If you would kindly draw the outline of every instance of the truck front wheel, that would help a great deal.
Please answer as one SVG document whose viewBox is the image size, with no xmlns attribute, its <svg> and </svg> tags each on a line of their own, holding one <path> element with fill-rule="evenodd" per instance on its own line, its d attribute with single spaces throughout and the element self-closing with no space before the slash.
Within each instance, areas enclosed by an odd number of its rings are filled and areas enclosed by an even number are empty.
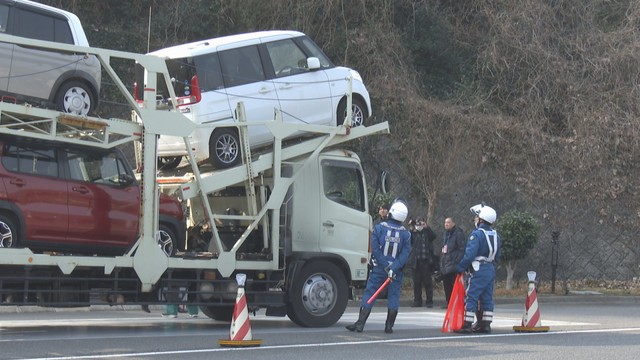
<svg viewBox="0 0 640 360">
<path fill-rule="evenodd" d="M 348 285 L 344 274 L 335 264 L 325 261 L 314 261 L 306 264 L 295 278 L 295 282 L 291 286 L 290 299 L 287 308 L 287 314 L 294 323 L 304 327 L 327 327 L 336 323 L 344 313 L 348 300 Z"/>
</svg>

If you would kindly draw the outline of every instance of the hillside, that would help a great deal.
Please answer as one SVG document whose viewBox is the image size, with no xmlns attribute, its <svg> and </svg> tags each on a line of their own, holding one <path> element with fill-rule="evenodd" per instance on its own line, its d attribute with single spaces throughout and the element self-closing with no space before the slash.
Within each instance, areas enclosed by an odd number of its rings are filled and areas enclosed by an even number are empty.
<svg viewBox="0 0 640 360">
<path fill-rule="evenodd" d="M 95 46 L 143 53 L 173 44 L 242 32 L 271 29 L 297 29 L 310 35 L 336 63 L 359 69 L 372 95 L 375 121 L 389 120 L 393 129 L 390 144 L 382 148 L 380 139 L 363 141 L 357 148 L 370 163 L 393 171 L 395 183 L 394 194 L 409 199 L 414 216 L 428 216 L 434 229 L 442 231 L 443 217 L 453 215 L 467 231 L 471 226 L 467 208 L 483 200 L 502 213 L 515 208 L 533 213 L 543 225 L 542 236 L 531 259 L 521 265 L 515 276 L 521 278 L 529 267 L 538 271 L 543 278 L 550 276 L 551 230 L 560 230 L 560 275 L 570 279 L 628 280 L 639 275 L 640 258 L 637 236 L 640 212 L 636 201 L 640 176 L 638 126 L 640 82 L 640 3 L 632 0 L 558 0 L 542 2 L 455 0 L 428 1 L 390 0 L 371 1 L 305 0 L 258 1 L 154 0 L 139 1 L 55 0 L 41 2 L 74 11 L 83 20 L 90 42 Z"/>
</svg>

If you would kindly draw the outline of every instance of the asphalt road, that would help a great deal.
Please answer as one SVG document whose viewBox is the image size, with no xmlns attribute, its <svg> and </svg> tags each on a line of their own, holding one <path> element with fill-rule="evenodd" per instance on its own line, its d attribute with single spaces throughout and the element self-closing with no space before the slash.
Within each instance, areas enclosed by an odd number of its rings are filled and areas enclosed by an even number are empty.
<svg viewBox="0 0 640 360">
<path fill-rule="evenodd" d="M 351 333 L 343 328 L 357 318 L 357 306 L 350 307 L 338 323 L 330 328 L 300 328 L 285 318 L 266 317 L 260 314 L 251 317 L 253 338 L 263 340 L 262 347 L 241 349 L 220 348 L 218 339 L 228 339 L 229 325 L 204 318 L 191 319 L 183 315 L 176 319 L 161 318 L 159 310 L 148 314 L 138 310 L 120 311 L 114 309 L 101 311 L 19 312 L 5 312 L 0 314 L 0 359 L 220 359 L 245 359 L 249 358 L 272 359 L 419 359 L 431 358 L 446 359 L 476 358 L 483 359 L 513 359 L 525 357 L 531 359 L 640 359 L 640 306 L 636 298 L 618 299 L 602 298 L 585 301 L 579 298 L 557 300 L 541 298 L 539 302 L 543 325 L 552 327 L 548 333 L 526 334 L 515 333 L 511 327 L 520 323 L 525 305 L 503 300 L 496 306 L 492 335 L 473 335 L 443 334 L 440 330 L 445 310 L 402 307 L 392 335 L 383 333 L 386 311 L 381 301 L 372 313 L 363 333 Z"/>
</svg>

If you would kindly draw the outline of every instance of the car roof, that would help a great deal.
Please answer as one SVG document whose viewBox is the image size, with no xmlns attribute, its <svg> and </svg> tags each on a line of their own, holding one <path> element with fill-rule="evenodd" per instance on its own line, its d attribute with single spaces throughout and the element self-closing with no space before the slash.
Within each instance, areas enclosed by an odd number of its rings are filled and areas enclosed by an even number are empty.
<svg viewBox="0 0 640 360">
<path fill-rule="evenodd" d="M 89 44 L 83 29 L 80 19 L 74 14 L 68 11 L 28 0 L 12 0 L 10 1 L 4 1 L 0 2 L 6 4 L 15 4 L 22 7 L 29 7 L 39 9 L 47 12 L 51 12 L 63 16 L 68 20 L 76 45 L 89 47 Z"/>
<path fill-rule="evenodd" d="M 260 43 L 266 40 L 273 40 L 296 37 L 305 36 L 305 34 L 297 31 L 279 30 L 272 30 L 268 31 L 263 31 L 233 35 L 203 40 L 175 46 L 169 47 L 154 51 L 149 54 L 172 59 L 198 55 L 215 51 L 251 45 Z"/>
</svg>

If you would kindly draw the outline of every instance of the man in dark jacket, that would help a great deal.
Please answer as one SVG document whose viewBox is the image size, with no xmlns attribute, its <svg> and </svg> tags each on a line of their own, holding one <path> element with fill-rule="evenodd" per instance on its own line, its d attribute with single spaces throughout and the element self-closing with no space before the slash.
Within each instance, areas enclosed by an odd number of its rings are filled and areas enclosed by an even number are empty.
<svg viewBox="0 0 640 360">
<path fill-rule="evenodd" d="M 433 288 L 432 273 L 436 270 L 438 265 L 434 262 L 433 243 L 436 238 L 436 234 L 434 232 L 423 219 L 418 219 L 415 223 L 411 238 L 412 240 L 412 249 L 408 264 L 413 269 L 413 282 L 414 296 L 413 307 L 422 307 L 422 288 L 425 288 L 426 301 L 425 305 L 429 308 L 433 307 Z"/>
<path fill-rule="evenodd" d="M 464 255 L 466 247 L 466 238 L 462 229 L 456 225 L 453 217 L 447 217 L 444 223 L 445 232 L 443 236 L 443 241 L 442 254 L 440 264 L 440 272 L 441 272 L 446 301 L 448 305 L 456 276 L 456 267 Z"/>
</svg>

